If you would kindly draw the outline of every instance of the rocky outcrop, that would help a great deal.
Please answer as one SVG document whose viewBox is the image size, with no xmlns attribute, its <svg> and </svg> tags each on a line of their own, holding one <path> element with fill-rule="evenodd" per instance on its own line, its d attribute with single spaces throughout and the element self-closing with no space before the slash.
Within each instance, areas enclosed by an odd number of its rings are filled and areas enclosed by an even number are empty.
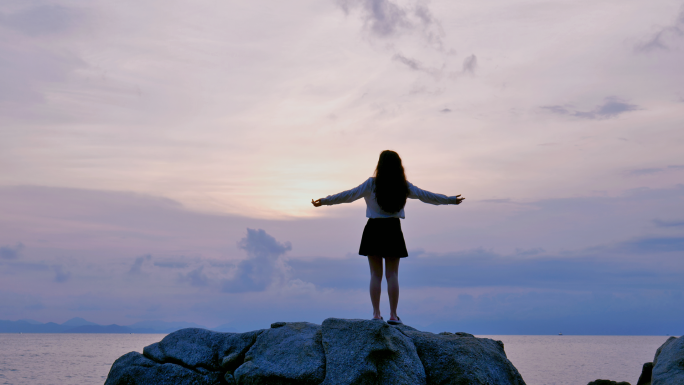
<svg viewBox="0 0 684 385">
<path fill-rule="evenodd" d="M 684 336 L 679 338 L 674 337 L 670 337 L 656 352 L 653 364 L 651 385 L 663 385 L 684 384 Z"/>
<path fill-rule="evenodd" d="M 426 384 L 426 378 L 424 369 L 413 343 L 400 329 L 390 326 L 383 322 L 360 320 L 351 320 L 330 318 L 323 321 L 323 345 L 325 350 L 327 367 L 324 385 L 347 384 Z"/>
<path fill-rule="evenodd" d="M 652 362 L 648 362 L 643 364 L 642 368 L 642 372 L 636 384 L 637 385 L 651 385 L 652 372 L 653 368 L 653 364 Z"/>
<path fill-rule="evenodd" d="M 321 383 L 325 376 L 326 359 L 321 341 L 322 326 L 304 322 L 295 322 L 293 323 L 274 323 L 272 328 L 261 333 L 254 344 L 247 353 L 243 364 L 236 369 L 232 379 L 230 373 L 226 373 L 225 378 L 228 384 L 234 379 L 237 384 L 289 384 L 316 385 Z"/>
<path fill-rule="evenodd" d="M 477 338 L 467 333 L 458 333 L 454 334 L 446 332 L 436 334 L 414 330 L 404 330 L 405 334 L 411 339 L 424 366 L 428 384 L 451 384 L 453 378 L 459 378 L 459 384 L 524 384 L 521 376 L 505 355 L 503 342 L 494 340 Z"/>
<path fill-rule="evenodd" d="M 155 384 L 202 385 L 233 384 L 244 385 L 317 384 L 365 384 L 420 385 L 424 384 L 525 385 L 524 381 L 516 369 L 506 357 L 501 341 L 475 337 L 466 333 L 443 333 L 437 334 L 422 332 L 408 326 L 391 326 L 383 322 L 368 320 L 352 320 L 329 318 L 319 325 L 304 322 L 274 323 L 269 329 L 243 333 L 221 333 L 200 329 L 184 329 L 168 335 L 161 341 L 144 348 L 143 353 L 131 352 L 119 358 L 112 366 L 105 385 L 150 385 Z"/>
<path fill-rule="evenodd" d="M 684 384 L 684 338 L 671 337 L 657 349 L 653 362 L 648 362 L 643 365 L 642 372 L 636 385 L 665 385 Z"/>
</svg>

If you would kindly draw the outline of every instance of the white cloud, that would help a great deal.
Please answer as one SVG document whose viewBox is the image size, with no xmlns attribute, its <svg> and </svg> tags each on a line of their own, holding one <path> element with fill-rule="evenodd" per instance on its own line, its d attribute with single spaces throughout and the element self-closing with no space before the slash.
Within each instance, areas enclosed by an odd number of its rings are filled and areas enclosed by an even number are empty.
<svg viewBox="0 0 684 385">
<path fill-rule="evenodd" d="M 650 52 L 660 50 L 670 50 L 671 45 L 675 44 L 684 37 L 684 6 L 682 6 L 675 20 L 669 25 L 659 28 L 648 40 L 638 43 L 635 47 L 635 51 L 640 52 Z"/>
<path fill-rule="evenodd" d="M 261 229 L 247 229 L 247 236 L 238 243 L 239 248 L 247 252 L 248 258 L 241 261 L 237 264 L 233 278 L 222 280 L 222 291 L 230 293 L 235 293 L 255 291 L 262 291 L 273 284 L 281 285 L 287 282 L 289 274 L 289 266 L 281 257 L 293 248 L 289 242 L 281 243 Z"/>
</svg>

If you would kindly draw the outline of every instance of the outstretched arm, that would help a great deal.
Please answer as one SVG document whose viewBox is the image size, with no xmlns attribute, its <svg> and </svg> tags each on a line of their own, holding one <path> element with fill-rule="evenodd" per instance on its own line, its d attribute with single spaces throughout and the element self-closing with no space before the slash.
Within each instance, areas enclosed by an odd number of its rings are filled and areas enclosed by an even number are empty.
<svg viewBox="0 0 684 385">
<path fill-rule="evenodd" d="M 458 205 L 466 198 L 462 198 L 460 194 L 455 196 L 447 196 L 443 194 L 439 194 L 433 193 L 429 191 L 421 189 L 415 186 L 409 182 L 409 194 L 408 198 L 414 199 L 418 199 L 425 203 L 436 205 L 444 205 L 449 204 Z"/>
<path fill-rule="evenodd" d="M 312 198 L 312 204 L 316 207 L 323 205 L 331 205 L 343 203 L 350 203 L 370 194 L 372 182 L 372 178 L 370 178 L 357 187 L 353 189 L 347 190 L 337 194 L 328 196 L 314 201 Z"/>
</svg>

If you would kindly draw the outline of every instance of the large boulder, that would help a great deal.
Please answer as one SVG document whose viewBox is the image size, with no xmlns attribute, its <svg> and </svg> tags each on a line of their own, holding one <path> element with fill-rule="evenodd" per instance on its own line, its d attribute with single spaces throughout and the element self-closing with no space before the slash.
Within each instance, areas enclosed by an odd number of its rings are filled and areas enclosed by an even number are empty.
<svg viewBox="0 0 684 385">
<path fill-rule="evenodd" d="M 307 385 L 319 385 L 325 377 L 325 369 L 326 361 L 322 343 L 321 326 L 305 322 L 295 322 L 291 323 L 272 323 L 272 328 L 261 333 L 254 344 L 245 355 L 244 363 L 234 373 L 234 378 L 237 384 L 264 385 L 296 384 Z M 226 373 L 227 378 L 231 373 Z"/>
<path fill-rule="evenodd" d="M 653 363 L 652 380 L 651 385 L 665 385 L 684 384 L 684 336 L 679 338 L 671 337 L 657 350 Z"/>
<path fill-rule="evenodd" d="M 106 380 L 105 385 L 213 385 L 219 383 L 221 377 L 220 373 L 203 370 L 197 371 L 178 365 L 169 363 L 161 364 L 149 359 L 137 352 L 130 352 L 116 360 L 112 366 Z"/>
<path fill-rule="evenodd" d="M 186 367 L 201 368 L 211 371 L 219 372 L 224 368 L 235 368 L 241 364 L 245 353 L 255 341 L 261 330 L 247 333 L 222 333 L 196 328 L 188 328 L 177 331 L 166 336 L 158 343 L 151 344 L 143 349 L 143 353 L 147 358 L 160 363 L 175 363 Z"/>
<path fill-rule="evenodd" d="M 478 338 L 466 333 L 444 333 L 436 334 L 418 331 L 411 328 L 402 328 L 402 332 L 410 338 L 415 346 L 425 371 L 428 385 L 437 384 L 505 385 L 525 385 L 524 381 L 518 371 L 506 357 L 503 342 L 485 338 Z"/>
<path fill-rule="evenodd" d="M 425 372 L 412 341 L 398 329 L 384 322 L 369 320 L 353 320 L 330 318 L 324 321 L 322 326 L 323 330 L 322 335 L 326 358 L 326 375 L 322 385 L 366 384 L 411 385 L 426 384 Z"/>
<path fill-rule="evenodd" d="M 221 333 L 200 329 L 184 329 L 168 335 L 159 342 L 145 347 L 142 354 L 131 352 L 121 357 L 112 366 L 105 385 L 149 385 L 154 384 L 207 385 L 228 384 L 245 385 L 318 384 L 331 385 L 346 384 L 429 385 L 433 384 L 476 385 L 525 385 L 519 373 L 506 357 L 502 342 L 489 339 L 478 338 L 466 333 L 426 333 L 404 325 L 392 326 L 382 322 L 370 320 L 351 320 L 330 318 L 324 321 L 322 326 L 304 322 L 276 323 L 269 329 L 243 333 Z"/>
</svg>

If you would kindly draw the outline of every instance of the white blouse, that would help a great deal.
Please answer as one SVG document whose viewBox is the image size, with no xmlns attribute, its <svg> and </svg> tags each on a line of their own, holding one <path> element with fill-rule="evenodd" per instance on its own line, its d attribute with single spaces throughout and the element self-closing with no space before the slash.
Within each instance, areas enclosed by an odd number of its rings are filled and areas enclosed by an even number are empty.
<svg viewBox="0 0 684 385">
<path fill-rule="evenodd" d="M 321 199 L 322 205 L 331 205 L 343 203 L 351 203 L 363 197 L 367 206 L 366 213 L 366 217 L 371 218 L 405 218 L 404 208 L 395 213 L 388 213 L 382 210 L 376 200 L 374 189 L 375 177 L 370 177 L 363 183 L 357 187 L 334 195 L 330 195 Z M 449 196 L 433 193 L 419 188 L 408 182 L 409 190 L 408 198 L 421 200 L 423 202 L 435 205 L 457 204 L 458 200 L 457 196 Z"/>
</svg>

